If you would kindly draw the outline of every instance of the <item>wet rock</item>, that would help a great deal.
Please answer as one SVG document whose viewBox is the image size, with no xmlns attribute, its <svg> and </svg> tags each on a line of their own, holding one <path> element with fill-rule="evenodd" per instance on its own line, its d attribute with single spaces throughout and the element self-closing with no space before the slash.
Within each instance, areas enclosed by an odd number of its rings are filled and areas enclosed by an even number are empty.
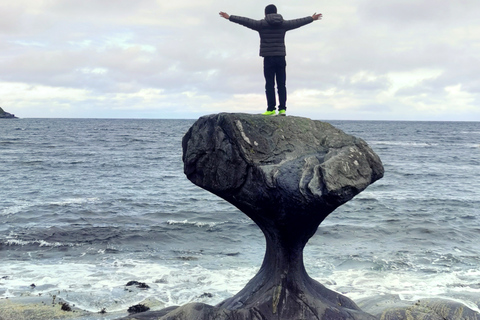
<svg viewBox="0 0 480 320">
<path fill-rule="evenodd" d="M 165 308 L 161 310 L 157 311 L 149 311 L 141 313 L 134 314 L 130 314 L 129 316 L 118 319 L 121 320 L 155 320 L 160 319 L 167 314 L 168 314 L 177 309 L 178 309 L 178 306 L 170 306 L 172 307 Z"/>
<path fill-rule="evenodd" d="M 139 304 L 137 305 L 136 305 L 129 307 L 127 311 L 130 313 L 139 313 L 144 312 L 149 310 L 151 309 L 143 304 Z"/>
<path fill-rule="evenodd" d="M 136 281 L 130 281 L 126 284 L 127 288 L 129 286 L 136 286 L 138 288 L 143 289 L 147 289 L 151 288 L 145 283 Z"/>
<path fill-rule="evenodd" d="M 59 304 L 61 305 L 61 310 L 64 311 L 71 312 L 72 310 L 72 309 L 68 303 L 66 302 L 64 302 Z"/>
<path fill-rule="evenodd" d="M 480 313 L 459 302 L 445 299 L 422 299 L 414 302 L 404 301 L 394 296 L 373 297 L 360 300 L 359 305 L 365 310 L 376 316 L 378 319 L 387 320 L 402 320 L 406 319 L 411 320 L 480 320 Z"/>
</svg>

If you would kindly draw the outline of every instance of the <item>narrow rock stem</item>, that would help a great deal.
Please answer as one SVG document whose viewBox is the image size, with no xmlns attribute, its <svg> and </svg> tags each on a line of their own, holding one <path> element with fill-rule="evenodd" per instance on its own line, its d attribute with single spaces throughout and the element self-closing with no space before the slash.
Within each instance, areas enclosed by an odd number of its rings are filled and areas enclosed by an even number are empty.
<svg viewBox="0 0 480 320">
<path fill-rule="evenodd" d="M 224 308 L 231 309 L 236 309 L 248 307 L 267 297 L 271 297 L 272 301 L 272 307 L 278 304 L 280 301 L 275 302 L 280 296 L 285 295 L 285 290 L 288 288 L 289 293 L 296 295 L 309 290 L 308 282 L 314 281 L 308 275 L 305 269 L 303 259 L 303 253 L 304 243 L 299 243 L 295 246 L 285 245 L 284 240 L 279 235 L 271 230 L 262 228 L 266 239 L 266 250 L 263 262 L 259 271 L 253 279 L 248 283 L 246 287 L 235 296 L 219 305 Z"/>
</svg>

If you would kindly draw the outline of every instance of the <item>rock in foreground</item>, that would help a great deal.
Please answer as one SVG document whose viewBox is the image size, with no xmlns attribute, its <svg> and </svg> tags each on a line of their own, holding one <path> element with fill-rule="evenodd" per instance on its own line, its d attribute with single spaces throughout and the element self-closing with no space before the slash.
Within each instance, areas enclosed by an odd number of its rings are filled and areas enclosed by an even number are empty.
<svg viewBox="0 0 480 320">
<path fill-rule="evenodd" d="M 382 295 L 382 296 L 366 298 L 358 302 L 363 309 L 368 311 L 379 319 L 386 320 L 402 320 L 406 319 L 411 320 L 480 320 L 480 313 L 471 309 L 466 305 L 457 301 L 437 298 L 425 298 L 414 302 L 401 300 L 398 296 L 392 295 Z M 478 310 L 478 305 L 476 309 Z"/>
<path fill-rule="evenodd" d="M 308 276 L 303 263 L 303 249 L 310 237 L 314 235 L 318 226 L 332 211 L 352 198 L 382 176 L 384 171 L 380 159 L 363 140 L 346 134 L 327 123 L 296 117 L 268 117 L 257 115 L 223 113 L 200 118 L 185 135 L 182 143 L 185 175 L 195 184 L 221 197 L 234 205 L 252 219 L 264 233 L 266 240 L 266 253 L 260 271 L 238 294 L 214 307 L 202 304 L 189 304 L 166 314 L 163 319 L 376 319 L 370 315 L 363 312 L 350 299 L 328 289 Z"/>
</svg>

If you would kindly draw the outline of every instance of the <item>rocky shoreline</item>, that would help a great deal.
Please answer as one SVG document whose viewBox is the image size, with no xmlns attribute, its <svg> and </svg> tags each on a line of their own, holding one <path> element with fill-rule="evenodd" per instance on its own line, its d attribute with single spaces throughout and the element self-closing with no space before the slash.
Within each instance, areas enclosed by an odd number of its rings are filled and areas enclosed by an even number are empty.
<svg viewBox="0 0 480 320">
<path fill-rule="evenodd" d="M 35 294 L 32 292 L 28 292 L 23 295 L 16 297 L 12 297 L 0 299 L 0 320 L 15 320 L 22 319 L 29 320 L 64 319 L 87 320 L 107 319 L 111 320 L 129 318 L 133 317 L 137 314 L 141 314 L 148 317 L 144 319 L 156 319 L 156 315 L 159 311 L 149 311 L 158 309 L 169 310 L 165 308 L 163 303 L 155 299 L 149 298 L 140 303 L 121 310 L 108 310 L 104 308 L 95 312 L 84 310 L 74 304 L 63 299 L 53 294 Z"/>
<path fill-rule="evenodd" d="M 480 320 L 480 313 L 477 311 L 480 306 L 480 296 L 476 301 L 476 305 L 471 308 L 464 304 L 458 301 L 441 298 L 424 298 L 414 301 L 405 301 L 400 299 L 398 295 L 385 295 L 374 297 L 361 299 L 358 304 L 362 309 L 373 315 L 378 319 L 385 320 L 463 320 Z"/>
<path fill-rule="evenodd" d="M 89 312 L 81 309 L 61 299 L 49 296 L 28 296 L 0 299 L 0 320 L 16 320 L 21 319 L 34 320 L 57 319 L 88 320 L 106 319 L 113 320 L 154 320 L 161 319 L 179 307 L 175 306 L 163 308 L 158 300 L 146 300 L 135 306 L 130 306 L 130 310 L 139 308 L 138 306 L 145 306 L 141 310 L 151 309 L 143 312 L 131 313 L 126 310 L 114 312 Z M 355 303 L 364 311 L 372 315 L 375 319 L 386 320 L 480 320 L 480 313 L 475 310 L 480 308 L 480 296 L 475 302 L 476 306 L 468 306 L 458 301 L 433 297 L 410 301 L 401 300 L 397 295 L 389 295 L 361 299 Z M 206 306 L 201 304 L 192 304 L 197 307 Z"/>
</svg>

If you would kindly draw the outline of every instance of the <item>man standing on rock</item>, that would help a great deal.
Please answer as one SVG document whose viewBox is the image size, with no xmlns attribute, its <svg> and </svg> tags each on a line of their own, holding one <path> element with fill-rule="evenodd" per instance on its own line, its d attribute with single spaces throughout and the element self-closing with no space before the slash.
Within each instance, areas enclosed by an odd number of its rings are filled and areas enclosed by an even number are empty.
<svg viewBox="0 0 480 320">
<path fill-rule="evenodd" d="M 286 62 L 285 58 L 286 54 L 286 50 L 284 38 L 287 31 L 301 27 L 314 21 L 322 18 L 322 14 L 316 14 L 303 18 L 291 20 L 284 20 L 280 14 L 277 14 L 277 9 L 275 5 L 271 4 L 265 8 L 265 18 L 261 20 L 255 20 L 245 17 L 230 15 L 224 12 L 219 12 L 220 16 L 224 18 L 259 32 L 260 38 L 260 56 L 264 57 L 264 66 L 265 86 L 267 102 L 267 111 L 262 114 L 267 115 L 276 115 L 276 100 L 274 88 L 276 80 L 279 99 L 278 114 L 286 116 L 286 101 L 287 97 L 286 88 Z"/>
</svg>

